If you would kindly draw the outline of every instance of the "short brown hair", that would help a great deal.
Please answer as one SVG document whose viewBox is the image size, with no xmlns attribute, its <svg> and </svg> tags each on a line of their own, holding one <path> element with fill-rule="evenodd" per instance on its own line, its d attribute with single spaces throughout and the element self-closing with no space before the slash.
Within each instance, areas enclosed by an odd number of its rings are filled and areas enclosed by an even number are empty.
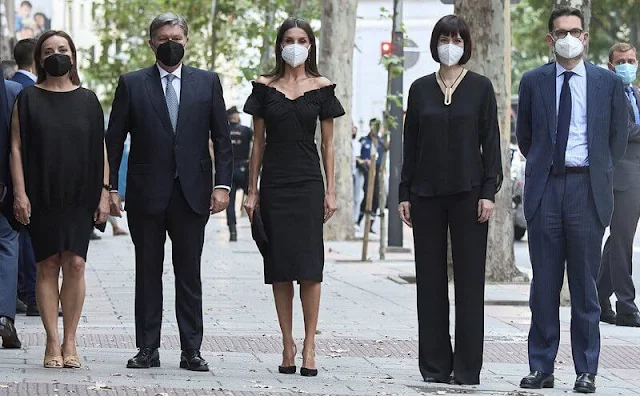
<svg viewBox="0 0 640 396">
<path fill-rule="evenodd" d="M 472 52 L 472 41 L 469 27 L 463 19 L 456 15 L 447 15 L 439 20 L 433 28 L 430 44 L 431 55 L 435 62 L 440 63 L 440 60 L 437 48 L 438 48 L 439 40 L 441 36 L 446 36 L 448 37 L 460 35 L 464 43 L 464 52 L 462 57 L 459 62 L 460 66 L 466 64 L 470 59 Z"/>
<path fill-rule="evenodd" d="M 38 40 L 34 52 L 34 58 L 36 66 L 37 76 L 37 83 L 41 83 L 45 81 L 47 77 L 47 74 L 42 65 L 42 48 L 45 41 L 54 36 L 58 36 L 67 40 L 72 53 L 72 67 L 69 73 L 69 78 L 74 85 L 80 85 L 81 83 L 78 73 L 77 66 L 77 52 L 76 47 L 72 39 L 66 32 L 62 31 L 51 30 L 42 34 Z"/>
<path fill-rule="evenodd" d="M 634 47 L 630 44 L 626 43 L 622 42 L 624 43 L 618 43 L 612 46 L 609 52 L 609 59 L 610 63 L 613 59 L 613 56 L 615 52 L 619 52 L 623 53 L 632 50 L 636 51 L 635 47 Z"/>
</svg>

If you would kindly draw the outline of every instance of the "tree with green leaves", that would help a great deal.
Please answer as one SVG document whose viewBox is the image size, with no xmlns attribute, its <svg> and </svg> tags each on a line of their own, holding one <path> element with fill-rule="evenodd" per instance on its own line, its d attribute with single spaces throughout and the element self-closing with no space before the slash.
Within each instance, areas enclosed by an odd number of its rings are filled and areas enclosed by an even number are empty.
<svg viewBox="0 0 640 396">
<path fill-rule="evenodd" d="M 511 15 L 512 25 L 512 55 L 513 59 L 512 78 L 515 93 L 523 73 L 545 63 L 550 60 L 550 52 L 544 38 L 548 31 L 548 19 L 553 7 L 557 5 L 579 6 L 585 13 L 587 21 L 585 30 L 590 32 L 589 60 L 598 65 L 605 65 L 608 61 L 608 52 L 611 46 L 618 42 L 627 42 L 637 47 L 640 43 L 640 10 L 640 2 L 636 0 L 523 0 L 513 8 Z"/>
<path fill-rule="evenodd" d="M 119 75 L 151 65 L 154 61 L 154 56 L 148 45 L 148 30 L 151 20 L 160 13 L 170 11 L 183 15 L 189 23 L 189 42 L 185 60 L 190 65 L 205 69 L 213 69 L 222 63 L 237 65 L 243 79 L 252 80 L 273 65 L 273 41 L 278 27 L 289 14 L 309 19 L 319 19 L 320 0 L 218 0 L 213 3 L 200 0 L 185 0 L 178 2 L 167 0 L 99 0 L 94 3 L 93 14 L 98 43 L 96 56 L 88 59 L 83 68 L 89 86 L 99 92 L 106 106 L 110 105 Z"/>
</svg>

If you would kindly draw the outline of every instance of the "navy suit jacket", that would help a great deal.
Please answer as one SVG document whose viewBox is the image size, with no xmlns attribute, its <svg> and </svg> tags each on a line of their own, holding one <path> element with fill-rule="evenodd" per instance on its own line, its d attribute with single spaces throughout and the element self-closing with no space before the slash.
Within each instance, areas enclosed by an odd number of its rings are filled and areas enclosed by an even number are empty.
<svg viewBox="0 0 640 396">
<path fill-rule="evenodd" d="M 4 95 L 0 94 L 0 185 L 2 189 L 0 193 L 0 205 L 3 211 L 8 215 L 12 208 L 10 204 L 12 200 L 12 187 L 9 161 L 11 148 L 11 133 L 10 124 L 11 114 L 15 100 L 22 88 L 18 83 L 4 80 L 0 78 L 0 92 L 4 92 Z"/>
<path fill-rule="evenodd" d="M 35 83 L 31 78 L 24 74 L 17 71 L 11 79 L 11 81 L 17 82 L 18 83 L 24 88 L 26 88 L 35 85 Z"/>
<path fill-rule="evenodd" d="M 208 141 L 212 140 L 214 148 L 216 185 L 232 186 L 233 156 L 229 125 L 220 81 L 218 74 L 182 65 L 180 100 L 176 132 L 173 131 L 158 68 L 154 65 L 148 68 L 121 75 L 112 106 L 106 138 L 106 142 L 111 173 L 110 182 L 114 190 L 118 188 L 119 170 L 127 133 L 131 134 L 127 181 L 127 210 L 151 214 L 157 214 L 165 210 L 169 203 L 176 174 L 179 178 L 184 196 L 195 213 L 204 214 L 209 212 L 212 189 L 212 163 Z"/>
<path fill-rule="evenodd" d="M 640 125 L 636 124 L 632 107 L 629 106 L 630 117 L 629 122 L 629 129 L 628 146 L 624 156 L 620 162 L 616 166 L 614 173 L 614 191 L 627 191 L 634 185 L 640 184 Z M 633 87 L 636 102 L 640 105 L 640 97 L 637 87 Z"/>
<path fill-rule="evenodd" d="M 611 72 L 585 61 L 587 84 L 587 125 L 589 164 L 592 192 L 600 221 L 605 226 L 609 225 L 613 210 L 613 175 L 614 167 L 625 153 L 629 131 L 629 105 L 621 78 Z M 516 133 L 520 150 L 527 160 L 525 171 L 524 204 L 525 217 L 530 221 L 538 210 L 551 169 L 557 129 L 556 80 L 556 63 L 550 63 L 524 74 L 520 84 L 518 113 Z"/>
</svg>

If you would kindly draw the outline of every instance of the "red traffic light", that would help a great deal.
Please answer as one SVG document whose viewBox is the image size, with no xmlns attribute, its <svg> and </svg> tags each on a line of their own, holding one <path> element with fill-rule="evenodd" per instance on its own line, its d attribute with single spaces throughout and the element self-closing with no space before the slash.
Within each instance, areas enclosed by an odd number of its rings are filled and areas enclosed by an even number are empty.
<svg viewBox="0 0 640 396">
<path fill-rule="evenodd" d="M 388 55 L 392 53 L 393 47 L 392 43 L 390 42 L 382 42 L 381 45 L 381 52 L 382 56 Z"/>
</svg>

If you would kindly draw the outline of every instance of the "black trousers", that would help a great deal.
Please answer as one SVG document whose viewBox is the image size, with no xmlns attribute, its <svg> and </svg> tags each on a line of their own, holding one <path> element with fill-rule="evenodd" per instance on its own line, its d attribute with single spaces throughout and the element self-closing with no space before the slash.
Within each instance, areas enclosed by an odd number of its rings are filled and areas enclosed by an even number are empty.
<svg viewBox="0 0 640 396">
<path fill-rule="evenodd" d="M 372 210 L 371 213 L 374 217 L 379 208 L 379 201 L 380 189 L 379 176 L 380 168 L 378 166 L 374 183 L 373 192 Z M 358 223 L 360 223 L 366 212 L 367 193 L 369 182 L 369 176 L 368 172 L 364 173 L 364 178 L 365 178 L 363 187 L 364 195 L 360 208 L 360 213 Z"/>
<path fill-rule="evenodd" d="M 453 371 L 457 380 L 464 384 L 478 384 L 483 358 L 484 324 L 484 283 L 488 224 L 477 222 L 477 210 L 479 198 L 479 188 L 467 192 L 449 196 L 427 197 L 412 196 L 410 201 L 414 236 L 419 334 L 419 367 L 423 378 L 429 377 L 445 382 Z M 455 292 L 455 353 L 452 348 L 449 330 L 449 310 L 447 264 L 447 229 L 451 234 Z"/>
<path fill-rule="evenodd" d="M 152 215 L 132 212 L 128 213 L 129 225 L 133 242 L 135 246 L 136 266 L 136 284 L 135 307 L 136 341 L 137 347 L 159 348 L 163 306 L 162 280 L 165 243 L 167 232 L 172 242 L 172 259 L 175 278 L 175 307 L 180 336 L 181 348 L 185 350 L 200 350 L 203 335 L 201 261 L 205 227 L 209 218 L 208 214 L 196 214 L 185 199 L 178 178 L 174 183 L 170 204 L 163 213 Z"/>
<path fill-rule="evenodd" d="M 227 208 L 226 213 L 227 222 L 228 226 L 236 226 L 236 216 L 235 209 L 236 193 L 238 189 L 242 189 L 246 193 L 248 188 L 247 167 L 242 167 L 240 168 L 235 168 L 233 175 L 233 182 L 231 188 L 230 195 L 229 204 Z"/>
</svg>

